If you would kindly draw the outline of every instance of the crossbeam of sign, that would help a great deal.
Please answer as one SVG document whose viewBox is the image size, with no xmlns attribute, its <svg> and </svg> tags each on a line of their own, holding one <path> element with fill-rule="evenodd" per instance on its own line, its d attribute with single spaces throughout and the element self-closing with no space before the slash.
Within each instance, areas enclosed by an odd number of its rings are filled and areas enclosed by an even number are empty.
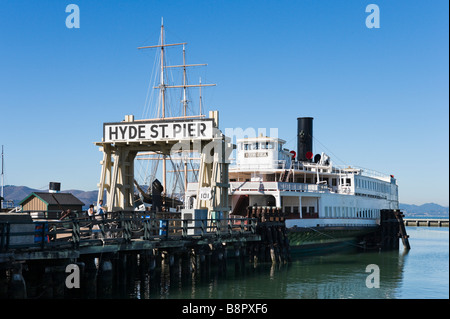
<svg viewBox="0 0 450 319">
<path fill-rule="evenodd" d="M 204 119 L 202 120 L 178 121 L 168 121 L 132 122 L 104 123 L 104 142 L 129 142 L 152 141 L 182 140 L 199 139 L 213 139 L 213 120 Z"/>
</svg>

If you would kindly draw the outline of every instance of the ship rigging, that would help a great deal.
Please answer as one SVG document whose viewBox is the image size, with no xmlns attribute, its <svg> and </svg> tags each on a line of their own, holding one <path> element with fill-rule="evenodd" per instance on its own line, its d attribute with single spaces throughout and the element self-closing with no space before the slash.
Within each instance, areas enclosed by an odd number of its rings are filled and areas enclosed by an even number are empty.
<svg viewBox="0 0 450 319">
<path fill-rule="evenodd" d="M 202 87 L 211 87 L 217 84 L 203 83 L 200 76 L 197 84 L 188 84 L 188 68 L 203 67 L 208 64 L 187 64 L 186 59 L 186 42 L 174 43 L 166 43 L 164 23 L 161 19 L 160 38 L 157 45 L 144 46 L 138 47 L 138 50 L 151 49 L 158 49 L 160 54 L 156 54 L 154 66 L 158 73 L 149 80 L 156 85 L 149 84 L 149 89 L 155 89 L 160 92 L 156 102 L 152 94 L 148 92 L 144 109 L 143 118 L 149 115 L 144 111 L 152 108 L 157 113 L 151 118 L 170 120 L 205 119 L 202 92 Z M 182 205 L 188 182 L 198 182 L 198 176 L 200 155 L 196 152 L 184 152 L 167 153 L 158 151 L 142 152 L 137 154 L 136 159 L 139 163 L 139 180 L 134 181 L 141 200 L 145 203 L 151 204 L 150 185 L 160 176 L 162 180 L 163 193 L 171 204 L 170 208 L 175 209 L 175 206 Z M 167 65 L 169 59 L 167 53 L 169 47 L 182 47 L 182 64 Z M 176 89 L 181 90 L 181 105 L 172 108 L 169 89 Z M 192 101 L 189 97 L 191 88 L 198 88 L 198 110 L 194 109 Z M 172 70 L 182 70 L 181 84 L 172 84 L 173 80 Z M 141 185 L 148 186 L 147 190 Z"/>
</svg>

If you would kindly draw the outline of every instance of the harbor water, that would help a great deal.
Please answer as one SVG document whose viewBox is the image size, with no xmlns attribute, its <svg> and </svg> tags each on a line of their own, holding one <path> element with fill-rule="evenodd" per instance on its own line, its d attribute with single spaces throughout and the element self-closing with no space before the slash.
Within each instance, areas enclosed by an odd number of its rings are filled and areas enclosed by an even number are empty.
<svg viewBox="0 0 450 319">
<path fill-rule="evenodd" d="M 225 268 L 218 271 L 212 271 L 202 275 L 197 273 L 187 276 L 172 274 L 167 270 L 161 269 L 153 281 L 148 279 L 137 279 L 117 298 L 134 299 L 449 299 L 449 227 L 407 227 L 407 232 L 410 237 L 411 250 L 407 251 L 401 246 L 399 251 L 380 252 L 376 251 L 364 252 L 352 250 L 320 256 L 292 256 L 291 263 L 273 265 L 269 263 L 254 264 L 247 262 L 242 266 L 237 265 L 230 257 Z"/>
</svg>

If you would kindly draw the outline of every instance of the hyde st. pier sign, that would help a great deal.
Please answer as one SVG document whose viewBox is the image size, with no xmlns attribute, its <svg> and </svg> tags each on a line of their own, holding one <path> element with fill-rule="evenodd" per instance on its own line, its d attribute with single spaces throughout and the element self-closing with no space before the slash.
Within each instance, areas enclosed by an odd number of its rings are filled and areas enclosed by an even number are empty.
<svg viewBox="0 0 450 319">
<path fill-rule="evenodd" d="M 213 130 L 213 125 L 214 121 L 211 119 L 203 119 L 201 120 L 182 120 L 178 121 L 174 120 L 168 121 L 142 121 L 128 122 L 104 123 L 103 132 L 104 142 L 108 143 L 121 142 L 146 142 L 163 141 L 198 140 L 211 139 L 214 137 Z"/>
</svg>

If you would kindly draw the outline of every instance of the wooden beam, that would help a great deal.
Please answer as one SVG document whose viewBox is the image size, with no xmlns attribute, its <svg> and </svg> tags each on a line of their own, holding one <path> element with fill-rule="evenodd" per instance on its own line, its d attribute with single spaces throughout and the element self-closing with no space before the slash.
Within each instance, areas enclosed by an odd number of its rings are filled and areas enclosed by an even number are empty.
<svg viewBox="0 0 450 319">
<path fill-rule="evenodd" d="M 216 86 L 216 84 L 193 84 L 191 85 L 173 85 L 169 86 L 165 85 L 164 87 L 167 88 L 180 88 L 197 87 L 214 86 Z M 158 86 L 154 87 L 152 88 L 161 88 Z M 182 116 L 181 118 L 183 118 Z"/>
<path fill-rule="evenodd" d="M 186 65 L 177 65 L 169 66 L 165 66 L 165 68 L 170 68 L 185 67 L 200 66 L 207 66 L 207 64 L 190 64 Z"/>
<path fill-rule="evenodd" d="M 186 42 L 184 43 L 180 43 L 170 44 L 165 44 L 159 45 L 147 46 L 139 47 L 136 49 L 140 49 L 155 48 L 161 47 L 174 46 L 187 44 Z"/>
</svg>

